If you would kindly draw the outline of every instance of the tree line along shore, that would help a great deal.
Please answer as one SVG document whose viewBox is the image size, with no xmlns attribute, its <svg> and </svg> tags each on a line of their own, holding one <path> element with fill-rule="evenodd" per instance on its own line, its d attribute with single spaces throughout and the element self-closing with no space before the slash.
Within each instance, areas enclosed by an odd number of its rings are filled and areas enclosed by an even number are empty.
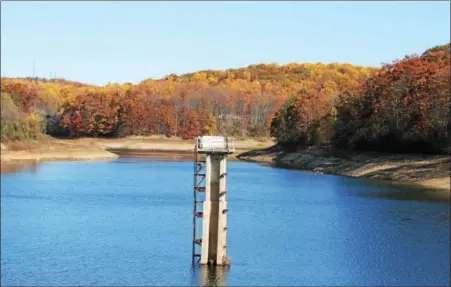
<svg viewBox="0 0 451 287">
<path fill-rule="evenodd" d="M 161 137 L 188 140 L 197 135 L 226 135 L 241 138 L 272 138 L 283 154 L 309 153 L 313 150 L 369 153 L 400 154 L 404 156 L 415 154 L 432 158 L 438 156 L 449 158 L 450 108 L 450 43 L 428 49 L 419 55 L 410 55 L 380 67 L 362 67 L 344 63 L 294 63 L 285 65 L 269 64 L 252 65 L 245 68 L 217 71 L 209 70 L 181 75 L 169 75 L 161 79 L 148 79 L 136 84 L 112 84 L 97 86 L 60 79 L 24 78 L 1 78 L 1 140 L 6 149 L 2 148 L 2 162 L 5 158 L 3 154 L 31 150 L 32 143 L 52 138 L 46 142 L 56 150 L 55 142 L 86 138 L 100 140 L 117 140 L 133 137 Z M 266 140 L 266 145 L 255 148 L 266 148 L 271 145 Z M 250 159 L 252 154 L 247 154 L 244 158 Z"/>
</svg>

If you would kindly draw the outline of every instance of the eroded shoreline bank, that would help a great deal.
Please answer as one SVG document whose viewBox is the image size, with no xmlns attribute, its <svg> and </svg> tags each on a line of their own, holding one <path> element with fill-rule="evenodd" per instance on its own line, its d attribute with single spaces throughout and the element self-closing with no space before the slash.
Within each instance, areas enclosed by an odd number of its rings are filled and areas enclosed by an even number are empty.
<svg viewBox="0 0 451 287">
<path fill-rule="evenodd" d="M 305 150 L 289 153 L 283 152 L 269 140 L 246 139 L 237 142 L 237 152 L 229 159 L 260 163 L 282 168 L 294 169 L 319 173 L 361 178 L 377 179 L 395 183 L 418 185 L 429 188 L 450 191 L 450 157 L 445 155 L 392 155 L 370 152 L 361 153 L 345 151 L 333 152 L 313 147 Z M 112 160 L 121 156 L 126 157 L 160 158 L 169 159 L 192 159 L 193 145 L 192 141 L 174 138 L 154 137 L 130 137 L 122 139 L 98 139 L 86 138 L 71 140 L 60 140 L 49 138 L 40 141 L 36 144 L 27 145 L 26 148 L 9 148 L 7 144 L 1 153 L 2 172 L 12 171 L 15 164 L 30 164 L 48 161 L 85 161 Z"/>
<path fill-rule="evenodd" d="M 119 156 L 130 157 L 173 158 L 191 159 L 193 155 L 193 140 L 182 140 L 178 138 L 168 138 L 157 136 L 148 136 L 146 137 L 131 137 L 115 139 L 101 139 L 85 138 L 69 140 L 61 140 L 48 137 L 44 137 L 38 141 L 25 144 L 19 143 L 3 144 L 1 153 L 2 172 L 7 172 L 15 164 L 31 164 L 49 161 L 81 161 L 104 160 L 110 160 L 118 158 Z M 236 141 L 236 146 L 237 152 L 232 157 L 231 155 L 230 160 L 237 160 L 235 155 L 258 148 L 268 147 L 274 143 L 270 140 L 264 139 L 244 139 Z"/>
<path fill-rule="evenodd" d="M 451 161 L 449 156 L 445 155 L 413 155 L 387 154 L 372 152 L 368 152 L 330 151 L 314 147 L 294 152 L 285 152 L 275 146 L 270 148 L 250 151 L 237 155 L 237 158 L 244 161 L 260 163 L 277 167 L 308 171 L 316 173 L 336 175 L 359 178 L 364 178 L 388 181 L 396 183 L 411 185 L 419 185 L 428 188 L 447 191 L 448 195 L 450 192 L 450 171 Z"/>
</svg>

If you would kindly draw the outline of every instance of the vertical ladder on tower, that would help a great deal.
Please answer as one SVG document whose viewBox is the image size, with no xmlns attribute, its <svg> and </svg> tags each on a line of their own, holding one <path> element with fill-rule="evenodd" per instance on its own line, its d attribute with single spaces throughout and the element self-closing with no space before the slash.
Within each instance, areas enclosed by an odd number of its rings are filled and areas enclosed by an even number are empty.
<svg viewBox="0 0 451 287">
<path fill-rule="evenodd" d="M 194 148 L 194 181 L 193 194 L 194 198 L 193 209 L 193 231 L 192 254 L 192 263 L 195 264 L 195 258 L 199 262 L 201 257 L 202 233 L 203 203 L 205 197 L 206 169 L 206 161 L 200 159 L 197 148 L 197 143 Z"/>
</svg>

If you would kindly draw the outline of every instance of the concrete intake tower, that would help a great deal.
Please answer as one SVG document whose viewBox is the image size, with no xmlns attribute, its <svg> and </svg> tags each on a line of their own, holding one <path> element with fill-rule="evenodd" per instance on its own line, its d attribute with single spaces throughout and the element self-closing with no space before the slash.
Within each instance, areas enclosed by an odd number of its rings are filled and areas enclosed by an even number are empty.
<svg viewBox="0 0 451 287">
<path fill-rule="evenodd" d="M 227 254 L 227 243 L 226 239 L 227 231 L 227 192 L 226 188 L 227 168 L 227 156 L 235 151 L 235 143 L 233 138 L 218 136 L 201 136 L 196 138 L 194 150 L 194 196 L 193 219 L 193 235 L 192 258 L 194 264 L 196 257 L 201 264 L 222 265 L 230 265 L 230 260 Z"/>
</svg>

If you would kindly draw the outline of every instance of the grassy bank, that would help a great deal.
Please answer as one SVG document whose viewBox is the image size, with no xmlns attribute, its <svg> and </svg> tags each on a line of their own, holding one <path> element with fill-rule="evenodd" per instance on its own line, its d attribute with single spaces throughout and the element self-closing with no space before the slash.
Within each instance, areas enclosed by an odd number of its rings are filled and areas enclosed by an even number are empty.
<svg viewBox="0 0 451 287">
<path fill-rule="evenodd" d="M 287 168 L 297 169 L 320 173 L 362 178 L 366 178 L 393 181 L 399 183 L 422 185 L 430 188 L 447 190 L 449 194 L 450 186 L 450 157 L 446 155 L 402 154 L 392 154 L 369 152 L 331 151 L 314 147 L 294 152 L 285 152 L 276 147 L 255 150 L 236 155 L 240 160 L 256 162 Z"/>
</svg>

